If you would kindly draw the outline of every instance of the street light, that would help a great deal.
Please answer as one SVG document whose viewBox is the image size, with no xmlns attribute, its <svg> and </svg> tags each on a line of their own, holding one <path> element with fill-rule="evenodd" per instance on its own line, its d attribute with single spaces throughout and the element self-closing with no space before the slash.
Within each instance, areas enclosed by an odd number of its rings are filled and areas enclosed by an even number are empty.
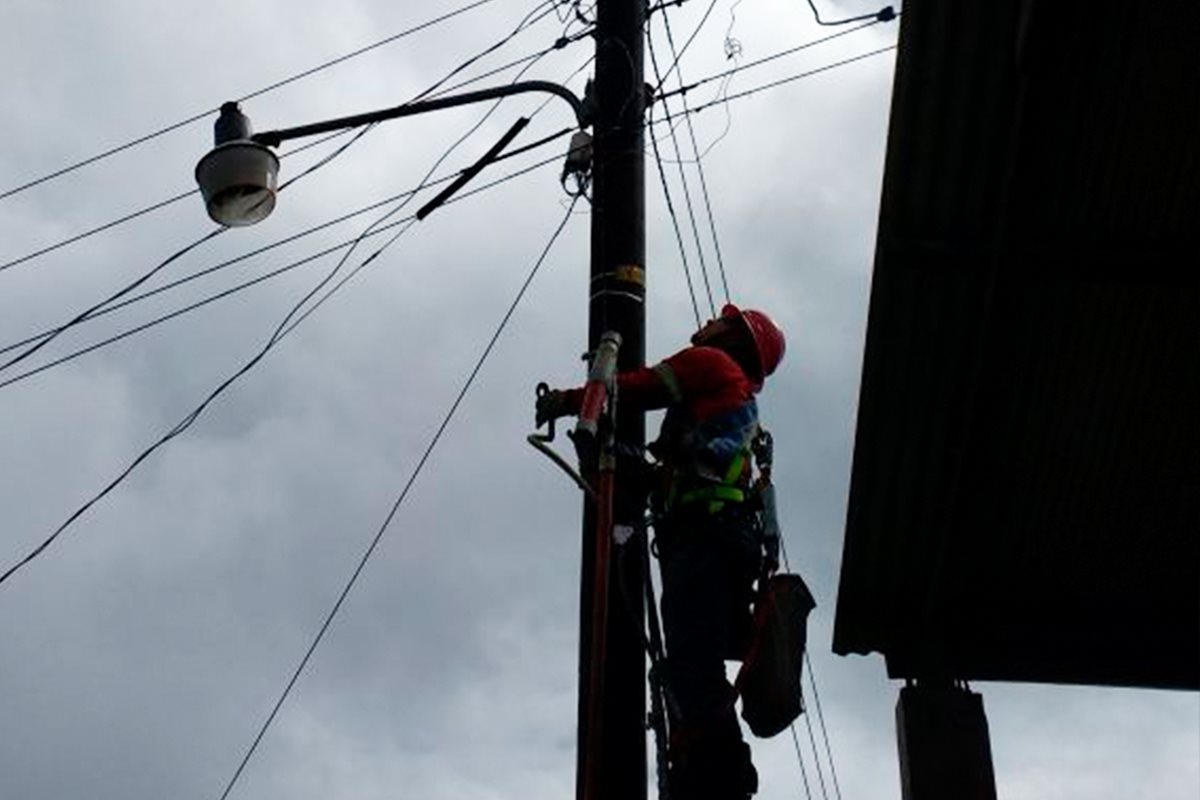
<svg viewBox="0 0 1200 800">
<path fill-rule="evenodd" d="M 279 164 L 278 158 L 268 147 L 253 140 L 249 119 L 240 111 L 237 102 L 223 103 L 215 128 L 215 147 L 200 160 L 196 167 L 195 175 L 209 215 L 215 222 L 227 226 L 243 226 L 256 223 L 267 217 L 274 208 Z"/>
<path fill-rule="evenodd" d="M 546 81 L 526 81 L 503 86 L 413 103 L 281 130 L 252 134 L 250 123 L 235 101 L 223 103 L 215 128 L 215 147 L 201 159 L 196 168 L 195 175 L 209 216 L 219 224 L 232 227 L 250 225 L 265 219 L 275 207 L 279 161 L 271 149 L 288 140 L 351 128 L 431 111 L 485 101 L 527 92 L 546 92 L 566 100 L 571 106 L 581 131 L 590 124 L 590 112 L 586 98 L 582 101 L 566 88 Z"/>
</svg>

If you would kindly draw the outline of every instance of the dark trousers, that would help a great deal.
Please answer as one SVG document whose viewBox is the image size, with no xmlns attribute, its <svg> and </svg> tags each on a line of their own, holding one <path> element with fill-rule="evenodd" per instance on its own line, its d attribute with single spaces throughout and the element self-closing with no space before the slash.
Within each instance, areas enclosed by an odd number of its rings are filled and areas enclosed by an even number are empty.
<svg viewBox="0 0 1200 800">
<path fill-rule="evenodd" d="M 742 658 L 750 636 L 753 583 L 761 568 L 762 549 L 753 521 L 735 507 L 715 516 L 701 513 L 670 515 L 655 527 L 662 579 L 662 619 L 667 652 L 666 679 L 672 722 L 672 781 L 675 800 L 746 798 L 756 790 L 756 778 L 734 711 L 732 687 L 726 679 L 724 660 Z"/>
</svg>

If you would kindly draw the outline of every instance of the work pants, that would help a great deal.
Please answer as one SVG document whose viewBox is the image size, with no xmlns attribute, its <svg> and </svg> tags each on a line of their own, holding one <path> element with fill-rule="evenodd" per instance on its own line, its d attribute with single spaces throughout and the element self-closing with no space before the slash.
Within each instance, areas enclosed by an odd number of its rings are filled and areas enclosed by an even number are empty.
<svg viewBox="0 0 1200 800">
<path fill-rule="evenodd" d="M 670 515 L 656 526 L 656 540 L 662 578 L 662 619 L 667 652 L 666 683 L 673 726 L 671 759 L 674 800 L 741 800 L 756 791 L 757 779 L 735 715 L 733 690 L 725 675 L 725 659 L 741 659 L 750 640 L 753 582 L 761 570 L 762 548 L 753 519 L 736 507 L 715 515 L 698 513 Z"/>
</svg>

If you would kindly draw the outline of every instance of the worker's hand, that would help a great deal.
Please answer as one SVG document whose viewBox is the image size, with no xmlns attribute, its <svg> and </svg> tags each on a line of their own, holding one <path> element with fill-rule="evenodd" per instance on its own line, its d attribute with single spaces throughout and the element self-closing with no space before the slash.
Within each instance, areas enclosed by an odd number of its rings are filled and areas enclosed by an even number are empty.
<svg viewBox="0 0 1200 800">
<path fill-rule="evenodd" d="M 539 395 L 536 401 L 535 427 L 539 427 L 558 418 L 569 414 L 566 399 L 566 393 L 560 390 L 551 390 Z"/>
</svg>

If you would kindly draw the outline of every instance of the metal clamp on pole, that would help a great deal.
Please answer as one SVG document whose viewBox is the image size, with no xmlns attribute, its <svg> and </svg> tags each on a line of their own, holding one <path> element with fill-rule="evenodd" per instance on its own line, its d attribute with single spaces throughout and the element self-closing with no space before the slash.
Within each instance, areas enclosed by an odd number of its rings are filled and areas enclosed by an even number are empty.
<svg viewBox="0 0 1200 800">
<path fill-rule="evenodd" d="M 527 437 L 527 442 L 545 455 L 571 478 L 591 499 L 596 500 L 596 492 L 575 468 L 548 445 L 555 440 L 555 422 L 552 418 L 548 423 L 548 434 L 531 433 Z M 543 382 L 537 385 L 536 394 L 539 399 L 549 392 L 549 385 Z"/>
</svg>

